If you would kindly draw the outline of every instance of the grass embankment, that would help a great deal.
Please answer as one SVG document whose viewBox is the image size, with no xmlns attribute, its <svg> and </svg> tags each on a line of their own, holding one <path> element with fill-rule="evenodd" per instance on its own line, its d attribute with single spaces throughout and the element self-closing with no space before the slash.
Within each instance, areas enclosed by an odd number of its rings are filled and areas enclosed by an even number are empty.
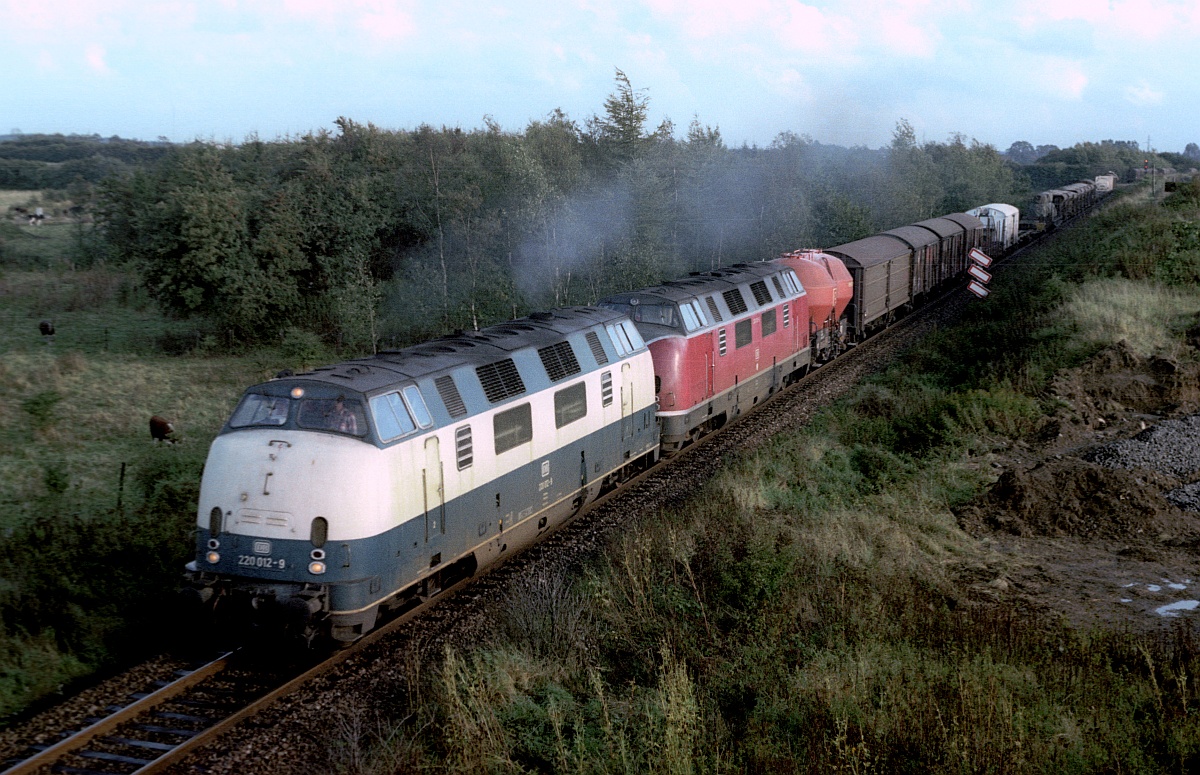
<svg viewBox="0 0 1200 775">
<path fill-rule="evenodd" d="M 6 260 L 0 267 L 0 492 L 0 720 L 51 693 L 66 682 L 132 658 L 160 645 L 167 606 L 191 550 L 191 531 L 201 469 L 209 442 L 245 386 L 280 368 L 272 352 L 250 357 L 219 357 L 193 354 L 202 339 L 183 324 L 163 320 L 124 273 L 103 268 L 73 271 L 51 242 L 23 243 L 18 269 Z M 153 444 L 147 422 L 154 413 L 172 419 L 183 442 L 170 446 Z M 52 319 L 56 332 L 52 342 L 42 338 L 37 324 Z M 51 226 L 20 228 L 21 234 L 46 235 Z"/>
<path fill-rule="evenodd" d="M 1200 725 L 1196 716 L 1200 645 L 1187 630 L 1166 641 L 1115 633 L 1082 633 L 1001 605 L 967 605 L 955 576 L 965 569 L 989 579 L 998 573 L 950 513 L 991 481 L 981 456 L 1035 433 L 1050 407 L 1045 390 L 1053 373 L 1122 338 L 1137 350 L 1192 358 L 1178 340 L 1197 320 L 1198 197 L 1174 208 L 1119 203 L 995 279 L 992 297 L 974 305 L 971 321 L 936 335 L 804 430 L 734 463 L 683 511 L 644 516 L 596 562 L 570 578 L 535 580 L 511 598 L 488 645 L 469 654 L 446 652 L 437 676 L 415 676 L 405 722 L 358 725 L 335 754 L 345 771 L 791 772 L 1188 771 L 1200 763 Z"/>
</svg>

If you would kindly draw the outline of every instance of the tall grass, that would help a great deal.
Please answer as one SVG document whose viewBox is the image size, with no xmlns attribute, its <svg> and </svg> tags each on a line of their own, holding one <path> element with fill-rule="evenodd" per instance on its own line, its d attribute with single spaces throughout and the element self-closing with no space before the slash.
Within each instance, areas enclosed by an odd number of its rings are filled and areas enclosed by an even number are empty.
<svg viewBox="0 0 1200 775">
<path fill-rule="evenodd" d="M 1195 322 L 1200 311 L 1200 292 L 1195 288 L 1174 288 L 1151 282 L 1138 282 L 1123 278 L 1108 278 L 1089 281 L 1074 288 L 1061 311 L 1073 322 L 1080 338 L 1087 342 L 1102 345 L 1123 341 L 1135 352 L 1144 357 L 1153 355 L 1184 356 L 1187 347 L 1178 336 Z"/>
</svg>

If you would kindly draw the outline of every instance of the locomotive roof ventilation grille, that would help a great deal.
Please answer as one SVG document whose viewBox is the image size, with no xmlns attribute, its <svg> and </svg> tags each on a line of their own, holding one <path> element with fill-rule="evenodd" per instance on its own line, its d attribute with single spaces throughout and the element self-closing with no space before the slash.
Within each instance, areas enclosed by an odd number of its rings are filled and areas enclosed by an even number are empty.
<svg viewBox="0 0 1200 775">
<path fill-rule="evenodd" d="M 783 288 L 778 276 L 771 276 L 776 289 L 781 299 L 787 295 L 784 292 Z"/>
<path fill-rule="evenodd" d="M 741 292 L 741 288 L 734 288 L 723 292 L 723 297 L 732 314 L 735 316 L 743 313 L 747 311 L 748 307 Z"/>
<path fill-rule="evenodd" d="M 568 341 L 563 341 L 553 345 L 539 349 L 538 353 L 551 381 L 555 382 L 582 371 L 571 346 Z"/>
<path fill-rule="evenodd" d="M 511 358 L 477 367 L 476 371 L 486 396 L 490 402 L 494 404 L 513 396 L 519 395 L 525 392 L 525 385 Z"/>
<path fill-rule="evenodd" d="M 769 290 L 766 285 L 765 281 L 760 280 L 751 284 L 751 289 L 756 301 L 759 306 L 767 306 L 772 300 Z"/>
<path fill-rule="evenodd" d="M 435 386 L 450 416 L 456 418 L 467 414 L 467 409 L 451 375 L 445 375 L 435 379 Z"/>
<path fill-rule="evenodd" d="M 605 352 L 598 336 L 593 330 L 586 333 L 586 339 L 590 349 L 598 365 L 606 365 L 608 362 L 608 358 Z"/>
<path fill-rule="evenodd" d="M 715 296 L 711 296 L 706 297 L 707 305 L 713 317 L 715 322 L 723 322 L 723 318 L 721 313 L 715 300 Z"/>
</svg>

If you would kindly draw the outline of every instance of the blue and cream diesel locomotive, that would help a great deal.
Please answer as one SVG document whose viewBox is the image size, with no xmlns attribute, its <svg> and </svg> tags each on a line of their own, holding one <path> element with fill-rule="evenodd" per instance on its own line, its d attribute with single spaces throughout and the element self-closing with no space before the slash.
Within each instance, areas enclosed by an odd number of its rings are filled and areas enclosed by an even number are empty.
<svg viewBox="0 0 1200 775">
<path fill-rule="evenodd" d="M 633 323 L 624 314 L 579 306 L 540 313 L 484 329 L 250 386 L 212 445 L 202 478 L 197 527 L 197 559 L 188 565 L 184 598 L 226 627 L 268 630 L 301 638 L 352 642 L 371 629 L 381 613 L 420 603 L 451 584 L 528 545 L 581 510 L 607 488 L 657 461 L 659 450 L 652 357 Z"/>
</svg>

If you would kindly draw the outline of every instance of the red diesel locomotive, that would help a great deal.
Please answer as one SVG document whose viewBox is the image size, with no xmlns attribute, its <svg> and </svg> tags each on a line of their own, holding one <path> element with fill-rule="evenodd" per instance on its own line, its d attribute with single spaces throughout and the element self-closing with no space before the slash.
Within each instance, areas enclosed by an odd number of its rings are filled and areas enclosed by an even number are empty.
<svg viewBox="0 0 1200 775">
<path fill-rule="evenodd" d="M 693 274 L 686 278 L 608 297 L 597 305 L 630 316 L 653 355 L 663 455 L 671 453 L 738 416 L 803 373 L 811 363 L 809 305 L 805 289 L 790 267 L 768 262 Z"/>
</svg>

